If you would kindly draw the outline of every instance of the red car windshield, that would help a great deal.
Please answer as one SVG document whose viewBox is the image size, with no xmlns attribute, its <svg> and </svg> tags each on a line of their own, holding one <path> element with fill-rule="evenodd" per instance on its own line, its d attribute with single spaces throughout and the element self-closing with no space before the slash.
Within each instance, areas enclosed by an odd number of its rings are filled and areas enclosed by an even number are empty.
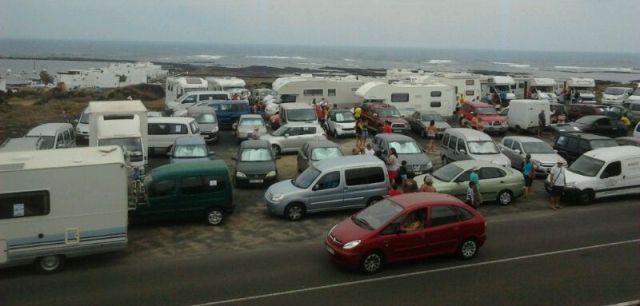
<svg viewBox="0 0 640 306">
<path fill-rule="evenodd" d="M 371 206 L 366 208 L 357 214 L 351 217 L 354 223 L 363 228 L 371 230 L 375 230 L 381 227 L 403 210 L 401 206 L 387 199 L 384 199 Z"/>
</svg>

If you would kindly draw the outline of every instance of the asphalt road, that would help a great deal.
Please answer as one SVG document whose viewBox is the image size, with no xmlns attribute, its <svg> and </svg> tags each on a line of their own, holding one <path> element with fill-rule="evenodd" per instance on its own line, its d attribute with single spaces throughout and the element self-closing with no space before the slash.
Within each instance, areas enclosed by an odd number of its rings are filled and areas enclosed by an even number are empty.
<svg viewBox="0 0 640 306">
<path fill-rule="evenodd" d="M 40 275 L 25 269 L 0 270 L 0 305 L 192 305 L 196 304 L 287 305 L 602 305 L 640 299 L 640 236 L 639 201 L 632 199 L 580 207 L 567 207 L 559 211 L 545 210 L 488 217 L 488 240 L 476 259 L 464 262 L 447 256 L 390 266 L 378 275 L 368 276 L 341 268 L 330 261 L 321 241 L 290 243 L 287 247 L 269 248 L 239 252 L 213 252 L 203 255 L 166 259 L 127 261 L 117 255 L 99 255 L 73 261 L 62 274 Z"/>
</svg>

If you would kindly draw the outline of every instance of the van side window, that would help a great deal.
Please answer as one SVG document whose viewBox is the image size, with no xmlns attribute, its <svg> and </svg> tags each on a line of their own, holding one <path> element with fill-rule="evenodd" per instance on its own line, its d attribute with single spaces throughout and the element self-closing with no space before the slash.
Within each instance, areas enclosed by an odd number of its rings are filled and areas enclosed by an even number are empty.
<svg viewBox="0 0 640 306">
<path fill-rule="evenodd" d="M 164 135 L 169 134 L 169 125 L 167 124 L 153 123 L 149 123 L 148 126 L 148 134 L 151 135 Z"/>
<path fill-rule="evenodd" d="M 345 171 L 346 184 L 349 186 L 362 185 L 384 182 L 385 178 L 383 169 L 380 167 L 369 167 L 365 168 L 351 169 Z"/>
<path fill-rule="evenodd" d="M 559 136 L 557 140 L 556 139 L 556 144 L 560 146 L 563 146 L 567 144 L 568 142 L 568 137 L 564 136 Z"/>
<path fill-rule="evenodd" d="M 442 139 L 442 143 L 441 141 L 442 146 L 445 146 L 445 148 L 448 144 L 449 136 L 450 138 L 449 134 L 445 134 Z"/>
<path fill-rule="evenodd" d="M 50 211 L 49 191 L 34 191 L 13 193 L 1 194 L 0 197 L 0 219 L 6 219 L 26 217 L 48 215 Z"/>
<path fill-rule="evenodd" d="M 463 139 L 461 137 L 459 140 L 458 138 L 458 143 L 457 147 L 458 151 L 463 150 L 466 152 L 468 152 L 465 144 Z"/>
<path fill-rule="evenodd" d="M 186 177 L 182 179 L 181 188 L 181 192 L 184 194 L 194 194 L 203 193 L 222 190 L 224 189 L 224 181 L 222 177 L 211 177 L 195 176 L 193 177 Z"/>
<path fill-rule="evenodd" d="M 572 137 L 568 139 L 567 147 L 571 150 L 577 150 L 578 148 L 579 139 Z"/>
<path fill-rule="evenodd" d="M 195 121 L 193 121 L 189 123 L 189 125 L 191 129 L 191 133 L 194 134 L 198 134 L 200 132 L 199 127 Z"/>
<path fill-rule="evenodd" d="M 456 145 L 458 138 L 454 136 L 451 136 L 450 138 L 449 145 L 448 143 L 449 148 L 455 150 L 456 146 Z"/>
<path fill-rule="evenodd" d="M 335 188 L 339 186 L 340 184 L 340 173 L 339 171 L 335 171 L 324 175 L 318 182 L 316 185 L 319 186 L 315 189 L 318 190 L 322 190 Z"/>
<path fill-rule="evenodd" d="M 611 163 L 606 167 L 601 176 L 601 178 L 615 177 L 621 174 L 621 163 L 620 161 L 616 161 Z"/>
<path fill-rule="evenodd" d="M 167 181 L 162 181 L 155 184 L 150 188 L 150 196 L 156 197 L 157 196 L 163 196 L 168 195 L 173 193 L 175 188 L 175 181 L 171 180 L 165 180 Z"/>
<path fill-rule="evenodd" d="M 511 149 L 513 141 L 512 139 L 504 139 L 503 144 L 505 147 Z"/>
<path fill-rule="evenodd" d="M 170 134 L 188 134 L 187 126 L 183 124 L 171 124 L 170 130 Z"/>
</svg>

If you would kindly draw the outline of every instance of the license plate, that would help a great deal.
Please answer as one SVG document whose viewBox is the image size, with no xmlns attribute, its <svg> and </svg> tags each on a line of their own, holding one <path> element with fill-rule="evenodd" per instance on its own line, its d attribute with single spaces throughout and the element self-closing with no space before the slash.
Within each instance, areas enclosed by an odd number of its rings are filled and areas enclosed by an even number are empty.
<svg viewBox="0 0 640 306">
<path fill-rule="evenodd" d="M 422 171 L 414 171 L 414 174 L 417 175 L 421 175 L 422 173 Z"/>
<path fill-rule="evenodd" d="M 336 254 L 335 253 L 335 252 L 331 247 L 327 246 L 326 247 L 327 251 L 332 255 Z"/>
<path fill-rule="evenodd" d="M 401 133 L 404 131 L 402 130 L 393 130 L 394 133 Z"/>
<path fill-rule="evenodd" d="M 248 181 L 251 183 L 263 183 L 263 180 L 261 179 L 253 179 Z"/>
</svg>

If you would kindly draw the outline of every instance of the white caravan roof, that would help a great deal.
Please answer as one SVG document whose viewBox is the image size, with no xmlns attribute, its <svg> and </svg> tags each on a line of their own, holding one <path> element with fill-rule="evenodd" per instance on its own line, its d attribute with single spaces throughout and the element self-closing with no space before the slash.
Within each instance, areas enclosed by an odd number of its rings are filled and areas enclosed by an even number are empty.
<svg viewBox="0 0 640 306">
<path fill-rule="evenodd" d="M 556 86 L 557 84 L 555 80 L 551 78 L 533 78 L 531 84 L 533 86 Z"/>
<path fill-rule="evenodd" d="M 493 76 L 491 77 L 490 78 L 490 84 L 492 79 L 493 80 L 492 84 L 493 83 L 497 85 L 514 85 L 515 83 L 514 79 L 512 77 L 508 76 Z"/>
<path fill-rule="evenodd" d="M 588 78 L 578 78 L 572 77 L 574 78 L 570 78 L 567 82 L 567 86 L 572 87 L 595 87 L 595 83 L 594 79 Z"/>
<path fill-rule="evenodd" d="M 346 82 L 355 83 L 364 83 L 367 78 L 362 77 L 353 75 L 343 76 L 323 77 L 315 76 L 308 74 L 310 75 L 305 75 L 286 77 L 282 77 L 275 80 L 272 84 L 272 88 L 277 92 L 279 92 L 281 88 L 287 85 L 300 82 L 314 82 L 337 83 L 348 83 Z"/>
<path fill-rule="evenodd" d="M 0 153 L 0 172 L 7 171 L 72 167 L 115 163 L 125 165 L 123 150 L 117 146 L 104 146 L 102 147 L 91 147 L 71 148 L 59 150 L 49 150 L 29 151 Z"/>
<path fill-rule="evenodd" d="M 377 81 L 371 81 L 373 82 L 368 82 L 359 87 L 355 94 L 359 96 L 364 98 L 369 91 L 377 87 L 382 86 L 388 85 L 388 83 Z"/>
<path fill-rule="evenodd" d="M 90 101 L 87 109 L 87 113 L 94 113 L 129 114 L 139 112 L 147 112 L 147 109 L 144 105 L 140 100 L 125 100 L 123 101 Z"/>
<path fill-rule="evenodd" d="M 206 80 L 211 83 L 216 83 L 220 86 L 224 88 L 232 87 L 236 88 L 239 87 L 243 88 L 246 86 L 246 82 L 242 79 L 235 77 L 207 77 Z"/>
<path fill-rule="evenodd" d="M 183 88 L 204 88 L 206 89 L 208 85 L 207 81 L 201 78 L 195 77 L 179 77 L 175 78 L 168 78 L 166 82 L 170 82 L 172 80 L 177 84 L 178 84 Z"/>
<path fill-rule="evenodd" d="M 444 90 L 449 89 L 453 90 L 453 86 L 448 85 L 440 83 L 425 83 L 403 82 L 396 82 L 389 84 L 384 82 L 376 81 L 371 81 L 373 82 L 368 82 L 359 87 L 355 94 L 366 99 L 371 97 L 368 96 L 372 90 L 382 87 L 393 90 L 393 88 L 406 89 L 413 89 L 436 90 Z"/>
</svg>

